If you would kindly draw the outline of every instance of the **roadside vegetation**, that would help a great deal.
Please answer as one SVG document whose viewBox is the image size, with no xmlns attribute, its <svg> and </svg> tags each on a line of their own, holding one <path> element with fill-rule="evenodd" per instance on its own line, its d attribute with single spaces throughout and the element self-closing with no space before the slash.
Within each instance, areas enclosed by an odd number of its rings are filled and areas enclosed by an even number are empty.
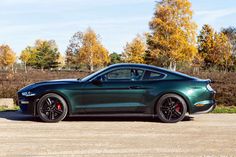
<svg viewBox="0 0 236 157">
<path fill-rule="evenodd" d="M 221 113 L 235 114 L 236 112 L 236 106 L 232 106 L 228 107 L 221 105 L 223 106 L 217 106 L 213 112 L 212 113 L 220 114 Z"/>
<path fill-rule="evenodd" d="M 190 0 L 162 0 L 157 2 L 153 16 L 149 23 L 149 32 L 141 32 L 131 41 L 125 44 L 122 52 L 109 52 L 102 43 L 101 35 L 98 34 L 90 27 L 84 31 L 77 31 L 69 40 L 67 48 L 65 52 L 60 52 L 55 40 L 49 40 L 37 39 L 33 45 L 26 45 L 24 49 L 16 54 L 8 44 L 0 45 L 0 98 L 12 98 L 16 99 L 16 91 L 28 84 L 44 80 L 82 77 L 88 74 L 106 66 L 117 63 L 139 63 L 150 64 L 167 68 L 171 70 L 177 70 L 192 75 L 207 79 L 211 78 L 214 82 L 212 85 L 217 92 L 216 100 L 223 106 L 236 106 L 236 35 L 236 27 L 231 27 L 223 28 L 219 31 L 215 31 L 213 27 L 208 24 L 203 25 L 200 32 L 197 31 L 197 25 L 193 19 L 193 12 Z M 218 108 L 218 110 L 227 111 L 222 108 Z"/>
<path fill-rule="evenodd" d="M 0 106 L 0 112 L 5 111 L 18 111 L 19 110 L 19 106 L 15 106 L 14 108 L 9 108 L 11 109 L 4 107 Z"/>
</svg>

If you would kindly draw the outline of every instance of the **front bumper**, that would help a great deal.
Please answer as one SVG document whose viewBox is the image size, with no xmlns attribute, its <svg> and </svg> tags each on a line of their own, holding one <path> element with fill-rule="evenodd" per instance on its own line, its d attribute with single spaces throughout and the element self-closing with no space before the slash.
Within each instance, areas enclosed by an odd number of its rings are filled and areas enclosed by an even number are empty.
<svg viewBox="0 0 236 157">
<path fill-rule="evenodd" d="M 21 96 L 19 93 L 18 96 L 17 104 L 20 108 L 21 112 L 25 114 L 34 115 L 36 114 L 36 107 L 35 109 L 36 104 L 35 97 L 27 97 Z"/>
</svg>

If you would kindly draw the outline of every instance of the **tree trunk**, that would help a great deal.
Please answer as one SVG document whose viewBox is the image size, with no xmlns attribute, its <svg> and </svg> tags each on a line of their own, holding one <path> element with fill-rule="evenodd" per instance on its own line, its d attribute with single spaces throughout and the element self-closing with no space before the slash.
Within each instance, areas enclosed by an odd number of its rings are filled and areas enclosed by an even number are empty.
<svg viewBox="0 0 236 157">
<path fill-rule="evenodd" d="M 24 65 L 25 73 L 27 73 L 27 65 L 26 61 Z"/>
<path fill-rule="evenodd" d="M 94 71 L 94 67 L 93 64 L 90 64 L 90 72 L 93 72 Z"/>
<path fill-rule="evenodd" d="M 169 70 L 176 71 L 176 67 L 177 65 L 175 61 L 170 61 Z"/>
</svg>

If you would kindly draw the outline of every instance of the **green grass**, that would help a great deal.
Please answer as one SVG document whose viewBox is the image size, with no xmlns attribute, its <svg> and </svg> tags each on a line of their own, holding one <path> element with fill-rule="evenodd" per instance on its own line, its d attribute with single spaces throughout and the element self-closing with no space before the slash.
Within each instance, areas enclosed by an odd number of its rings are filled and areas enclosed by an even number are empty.
<svg viewBox="0 0 236 157">
<path fill-rule="evenodd" d="M 7 111 L 12 110 L 10 111 L 15 111 L 19 110 L 19 106 L 15 106 L 14 108 L 8 108 L 0 106 L 0 112 Z"/>
<path fill-rule="evenodd" d="M 227 113 L 232 114 L 236 113 L 236 106 L 232 106 L 228 107 L 224 106 L 217 106 L 213 112 L 211 113 L 217 113 L 215 114 L 222 113 Z"/>
</svg>

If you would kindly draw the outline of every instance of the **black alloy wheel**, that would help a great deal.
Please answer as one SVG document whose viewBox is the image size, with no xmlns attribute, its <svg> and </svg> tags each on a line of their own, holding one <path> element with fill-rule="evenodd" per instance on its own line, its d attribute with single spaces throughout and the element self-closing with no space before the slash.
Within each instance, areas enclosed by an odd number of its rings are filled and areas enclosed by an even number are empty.
<svg viewBox="0 0 236 157">
<path fill-rule="evenodd" d="M 178 95 L 174 94 L 167 94 L 163 96 L 162 96 L 158 102 L 157 105 L 157 109 L 156 111 L 159 118 L 162 122 L 167 123 L 175 123 L 183 120 L 187 111 L 187 107 L 186 103 L 183 98 Z"/>
<path fill-rule="evenodd" d="M 39 116 L 42 121 L 47 122 L 58 122 L 62 120 L 66 117 L 68 110 L 68 108 L 66 102 L 60 95 L 52 93 L 51 93 L 44 95 L 39 101 L 39 102 L 37 106 L 37 111 Z"/>
</svg>

